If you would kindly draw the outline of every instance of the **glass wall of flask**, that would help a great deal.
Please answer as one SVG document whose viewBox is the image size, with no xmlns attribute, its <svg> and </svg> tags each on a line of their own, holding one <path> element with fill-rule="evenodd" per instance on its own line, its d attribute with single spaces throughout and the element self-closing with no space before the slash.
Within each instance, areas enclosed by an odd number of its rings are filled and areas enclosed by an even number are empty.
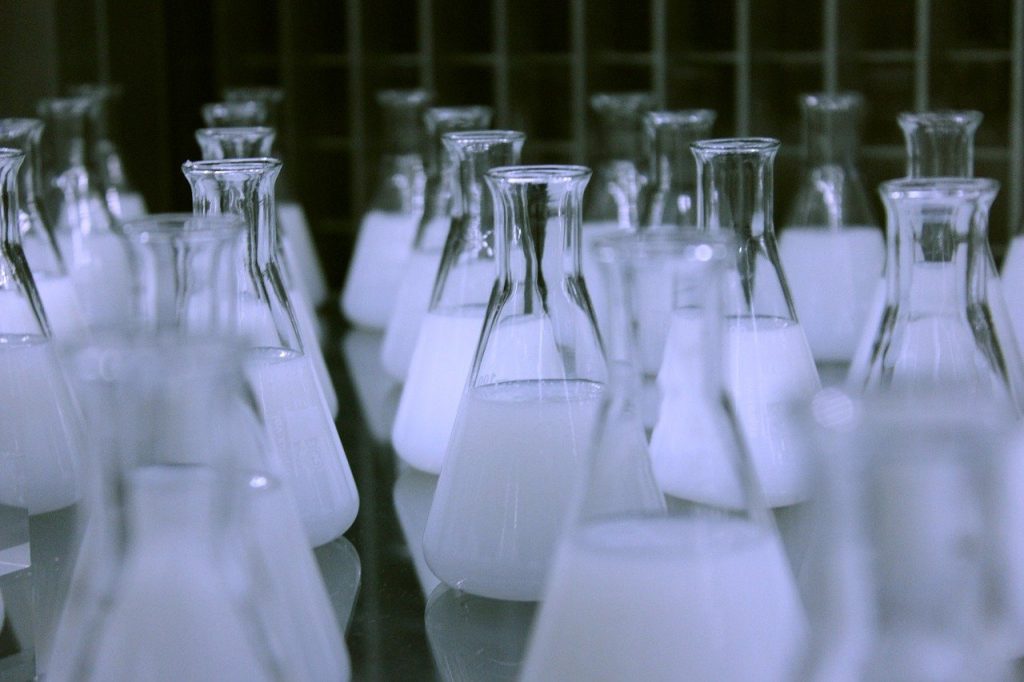
<svg viewBox="0 0 1024 682">
<path fill-rule="evenodd" d="M 240 215 L 247 223 L 246 245 L 236 264 L 238 330 L 248 344 L 246 368 L 250 384 L 274 441 L 273 445 L 284 462 L 287 481 L 294 494 L 311 543 L 318 546 L 339 536 L 353 523 L 358 507 L 358 496 L 352 474 L 321 385 L 298 330 L 295 315 L 278 268 L 273 207 L 273 184 L 281 163 L 273 159 L 238 159 L 217 161 L 186 162 L 182 168 L 193 190 L 193 211 L 198 215 Z"/>
<path fill-rule="evenodd" d="M 420 326 L 428 307 L 445 243 L 452 226 L 453 208 L 458 187 L 457 165 L 447 151 L 441 137 L 448 132 L 488 129 L 493 112 L 489 107 L 468 106 L 464 107 L 431 107 L 424 113 L 424 125 L 426 130 L 424 160 L 426 179 L 423 214 L 419 222 L 408 263 L 399 286 L 395 307 L 388 322 L 381 352 L 381 364 L 396 380 L 405 381 Z"/>
<path fill-rule="evenodd" d="M 499 269 L 470 374 L 446 452 L 423 540 L 426 562 L 443 582 L 472 594 L 501 599 L 529 601 L 539 599 L 568 510 L 567 490 L 583 466 L 587 434 L 592 430 L 607 377 L 606 362 L 580 269 L 581 194 L 591 174 L 588 168 L 576 166 L 515 166 L 490 169 L 485 176 L 498 214 L 495 236 Z"/>
<path fill-rule="evenodd" d="M 377 102 L 382 114 L 381 156 L 377 176 L 377 186 L 369 209 L 363 216 L 341 298 L 341 311 L 348 320 L 358 326 L 373 329 L 384 329 L 394 308 L 403 270 L 411 254 L 412 244 L 422 214 L 426 179 L 422 156 L 422 113 L 431 101 L 431 95 L 423 90 L 385 90 L 377 93 Z"/>
<path fill-rule="evenodd" d="M 517 163 L 526 136 L 516 131 L 471 131 L 445 134 L 443 140 L 453 160 L 459 185 L 456 203 L 440 266 L 432 286 L 429 307 L 418 330 L 407 379 L 401 395 L 391 435 L 395 451 L 403 461 L 420 470 L 439 474 L 480 338 L 488 303 L 493 291 L 497 272 L 495 235 L 497 214 L 493 197 L 485 185 L 485 175 L 490 168 Z"/>
<path fill-rule="evenodd" d="M 806 633 L 805 617 L 793 576 L 759 484 L 731 398 L 722 379 L 726 330 L 724 323 L 726 262 L 736 257 L 735 241 L 694 235 L 665 235 L 640 242 L 621 241 L 617 246 L 624 300 L 637 300 L 629 293 L 636 283 L 631 274 L 651 263 L 663 274 L 672 314 L 690 319 L 688 343 L 665 345 L 660 421 L 648 452 L 641 423 L 636 343 L 628 360 L 613 361 L 610 387 L 604 394 L 588 443 L 583 472 L 572 489 L 570 515 L 533 629 L 522 674 L 524 680 L 578 679 L 605 680 L 747 679 L 788 680 L 793 660 L 802 654 Z"/>
</svg>

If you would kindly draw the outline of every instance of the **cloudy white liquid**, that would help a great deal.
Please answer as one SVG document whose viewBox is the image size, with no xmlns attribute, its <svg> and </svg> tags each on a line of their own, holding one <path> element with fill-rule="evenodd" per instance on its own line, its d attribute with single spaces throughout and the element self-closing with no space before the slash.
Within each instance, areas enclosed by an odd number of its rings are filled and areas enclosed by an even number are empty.
<svg viewBox="0 0 1024 682">
<path fill-rule="evenodd" d="M 394 308 L 388 323 L 381 352 L 381 364 L 392 377 L 401 382 L 406 380 L 420 328 L 428 309 L 440 261 L 440 253 L 429 251 L 414 251 L 410 257 L 403 274 Z"/>
<path fill-rule="evenodd" d="M 419 217 L 416 213 L 405 214 L 371 211 L 363 218 L 341 300 L 342 311 L 346 318 L 358 326 L 375 329 L 385 329 L 393 309 L 404 268 L 409 256 Z"/>
<path fill-rule="evenodd" d="M 288 259 L 289 271 L 295 275 L 299 285 L 315 308 L 326 301 L 328 293 L 327 286 L 303 207 L 295 202 L 277 202 L 278 224 L 283 232 L 285 257 Z"/>
</svg>

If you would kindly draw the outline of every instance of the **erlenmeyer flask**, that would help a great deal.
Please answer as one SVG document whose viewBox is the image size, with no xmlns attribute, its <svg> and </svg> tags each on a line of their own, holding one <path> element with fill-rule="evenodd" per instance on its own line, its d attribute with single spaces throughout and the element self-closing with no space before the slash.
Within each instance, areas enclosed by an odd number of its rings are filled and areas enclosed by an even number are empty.
<svg viewBox="0 0 1024 682">
<path fill-rule="evenodd" d="M 43 184 L 39 148 L 43 127 L 42 122 L 35 119 L 0 119 L 0 147 L 19 149 L 25 154 L 25 160 L 18 172 L 17 183 L 19 228 L 22 246 L 54 335 L 58 337 L 70 337 L 83 331 L 85 326 L 71 279 L 52 233 L 52 226 L 42 210 L 43 203 L 40 194 Z"/>
<path fill-rule="evenodd" d="M 669 260 L 680 309 L 693 318 L 694 346 L 666 346 L 665 363 L 703 376 L 687 376 L 690 386 L 666 385 L 662 420 L 677 433 L 693 424 L 694 410 L 680 408 L 682 402 L 703 403 L 700 436 L 713 435 L 720 446 L 647 458 L 638 415 L 636 369 L 624 363 L 613 364 L 613 381 L 589 441 L 587 461 L 572 498 L 571 522 L 562 538 L 527 651 L 522 680 L 787 680 L 802 651 L 806 626 L 796 587 L 758 483 L 721 376 L 724 332 L 722 318 L 724 261 L 735 253 L 721 242 L 691 233 L 660 242 L 659 257 Z"/>
<path fill-rule="evenodd" d="M 215 102 L 202 105 L 201 110 L 201 115 L 206 126 L 211 128 L 228 127 L 260 127 L 267 126 L 269 117 L 266 103 L 259 101 L 228 101 L 226 102 Z"/>
<path fill-rule="evenodd" d="M 457 162 L 450 159 L 441 137 L 447 132 L 481 130 L 489 127 L 492 114 L 490 107 L 466 106 L 462 107 L 435 107 L 427 110 L 424 119 L 428 142 L 424 159 L 427 177 L 424 200 L 424 209 L 414 241 L 411 254 L 400 283 L 395 306 L 388 323 L 382 350 L 382 364 L 391 375 L 400 381 L 405 380 L 422 320 L 428 308 L 443 249 L 453 221 L 454 194 L 458 191 Z M 502 165 L 518 163 L 519 159 L 515 158 Z"/>
<path fill-rule="evenodd" d="M 352 474 L 320 384 L 297 331 L 295 317 L 276 264 L 273 183 L 281 163 L 273 159 L 236 159 L 217 161 L 186 162 L 182 169 L 192 188 L 194 212 L 198 215 L 234 214 L 244 217 L 248 227 L 246 246 L 237 265 L 239 329 L 251 345 L 246 364 L 251 384 L 277 451 L 285 463 L 287 483 L 293 491 L 310 540 L 316 546 L 341 535 L 353 522 L 358 508 L 358 496 Z"/>
<path fill-rule="evenodd" d="M 347 319 L 361 327 L 384 329 L 393 310 L 402 273 L 410 255 L 413 239 L 422 213 L 425 181 L 420 139 L 421 113 L 430 101 L 430 95 L 422 90 L 385 90 L 377 93 L 377 101 L 382 113 L 382 152 L 376 190 L 370 208 L 363 217 L 341 297 L 341 310 Z"/>
<path fill-rule="evenodd" d="M 795 305 L 820 371 L 835 383 L 841 382 L 845 377 L 870 310 L 874 293 L 884 266 L 885 250 L 883 235 L 872 212 L 855 164 L 858 145 L 857 130 L 862 104 L 861 95 L 852 92 L 835 94 L 820 93 L 803 95 L 800 99 L 803 123 L 804 163 L 803 175 L 796 198 L 779 241 L 780 257 L 787 275 Z"/>
<path fill-rule="evenodd" d="M 93 166 L 97 173 L 97 180 L 110 212 L 119 221 L 135 218 L 147 213 L 146 203 L 142 195 L 132 185 L 127 177 L 116 139 L 119 122 L 118 105 L 123 95 L 122 86 L 106 83 L 76 84 L 69 88 L 69 95 L 90 97 L 92 101 L 90 133 L 94 136 L 89 146 L 94 157 Z"/>
<path fill-rule="evenodd" d="M 938 383 L 957 381 L 972 393 L 995 394 L 1021 409 L 1024 384 L 1021 362 L 1016 346 L 1007 342 L 995 325 L 989 301 L 989 272 L 977 252 L 987 240 L 987 217 L 999 184 L 989 179 L 949 178 L 893 180 L 879 187 L 886 206 L 889 240 L 887 309 L 869 366 L 866 387 L 911 390 Z"/>
<path fill-rule="evenodd" d="M 285 242 L 278 228 L 274 244 L 277 254 L 277 261 L 282 281 L 296 317 L 297 327 L 304 351 L 309 355 L 332 415 L 337 417 L 339 406 L 338 399 L 318 340 L 315 311 L 304 290 L 298 285 L 286 254 Z M 206 128 L 197 130 L 195 134 L 204 160 L 213 160 L 266 157 L 270 152 L 274 136 L 274 129 L 266 127 L 227 127 L 223 128 Z M 279 228 L 280 211 L 273 214 Z"/>
<path fill-rule="evenodd" d="M 795 313 L 776 248 L 773 223 L 772 164 L 780 143 L 768 138 L 706 140 L 693 145 L 698 167 L 698 210 L 700 230 L 713 232 L 722 231 L 736 235 L 737 254 L 727 278 L 725 349 L 725 385 L 734 402 L 739 422 L 769 506 L 777 510 L 799 502 L 804 498 L 804 470 L 802 458 L 793 441 L 785 409 L 790 400 L 808 397 L 820 388 L 817 372 L 802 328 Z M 675 315 L 667 344 L 686 343 L 686 317 Z"/>
<path fill-rule="evenodd" d="M 43 167 L 47 174 L 46 213 L 54 222 L 54 234 L 71 277 L 86 326 L 90 329 L 115 327 L 126 322 L 131 301 L 133 274 L 127 246 L 117 230 L 117 223 L 110 211 L 91 167 L 94 157 L 89 147 L 92 136 L 87 130 L 93 124 L 90 115 L 93 101 L 88 97 L 44 99 L 39 104 L 39 114 L 45 123 Z"/>
<path fill-rule="evenodd" d="M 70 357 L 80 395 L 86 398 L 92 468 L 89 507 L 73 592 L 63 619 L 48 678 L 57 680 L 200 679 L 345 679 L 348 666 L 341 638 L 309 548 L 297 540 L 302 528 L 276 480 L 264 470 L 253 472 L 247 467 L 258 458 L 243 409 L 240 354 L 234 343 L 172 334 L 114 338 L 76 349 Z"/>
<path fill-rule="evenodd" d="M 485 186 L 484 175 L 491 168 L 518 162 L 525 135 L 514 131 L 476 131 L 445 134 L 444 143 L 457 164 L 460 187 L 458 207 L 452 221 L 443 258 L 433 287 L 429 309 L 418 332 L 408 377 L 402 392 L 392 432 L 392 443 L 396 452 L 404 461 L 420 470 L 439 474 L 480 337 L 488 302 L 497 272 L 495 250 L 496 217 L 493 198 Z"/>
<path fill-rule="evenodd" d="M 278 218 L 283 236 L 284 253 L 295 276 L 297 285 L 301 287 L 311 304 L 315 307 L 327 302 L 328 296 L 327 284 L 304 209 L 293 189 L 292 174 L 282 173 L 277 184 Z M 266 111 L 266 122 L 248 123 L 243 125 L 267 125 L 275 129 L 278 134 L 273 153 L 274 157 L 286 161 L 294 158 L 286 144 L 290 141 L 289 131 L 285 129 L 286 118 L 283 111 L 285 93 L 282 88 L 262 86 L 232 87 L 224 89 L 224 96 L 227 101 L 263 103 Z"/>
<path fill-rule="evenodd" d="M 423 541 L 427 563 L 442 581 L 461 590 L 495 599 L 538 600 L 568 509 L 567 490 L 583 463 L 585 440 L 594 423 L 608 370 L 580 268 L 580 199 L 591 170 L 578 166 L 516 166 L 491 169 L 485 177 L 497 208 L 495 235 L 498 271 L 472 367 L 450 439 Z"/>
</svg>

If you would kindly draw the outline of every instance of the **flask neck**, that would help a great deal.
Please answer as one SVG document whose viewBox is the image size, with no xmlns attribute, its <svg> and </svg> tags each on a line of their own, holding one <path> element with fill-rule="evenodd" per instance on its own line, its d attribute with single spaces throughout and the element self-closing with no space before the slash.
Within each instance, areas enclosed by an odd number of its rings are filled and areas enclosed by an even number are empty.
<svg viewBox="0 0 1024 682">
<path fill-rule="evenodd" d="M 17 194 L 20 211 L 39 215 L 41 202 L 39 192 L 42 185 L 42 170 L 39 152 L 39 147 L 43 129 L 42 123 L 34 119 L 9 119 L 0 121 L 0 147 L 17 149 L 25 153 L 25 159 L 18 172 L 17 183 Z"/>
<path fill-rule="evenodd" d="M 665 225 L 692 226 L 696 224 L 696 168 L 690 146 L 696 141 L 708 137 L 715 118 L 714 112 L 707 110 L 674 112 L 652 112 L 645 117 L 646 138 L 650 153 L 648 169 L 651 175 L 650 182 L 644 190 L 643 213 L 640 223 L 642 227 L 656 227 Z"/>
<path fill-rule="evenodd" d="M 973 177 L 974 147 L 974 136 L 982 118 L 980 112 L 968 111 L 904 113 L 897 118 L 904 135 L 907 155 L 907 176 L 912 178 L 935 177 Z"/>
<path fill-rule="evenodd" d="M 25 159 L 24 154 L 19 151 L 5 148 L 0 155 L 0 242 L 3 246 L 5 255 L 12 246 L 20 250 L 21 240 L 19 225 L 19 201 L 17 180 L 19 171 Z"/>
<path fill-rule="evenodd" d="M 858 142 L 857 131 L 857 112 L 846 110 L 826 110 L 805 108 L 803 118 L 803 135 L 805 151 L 805 166 L 809 169 L 826 166 L 836 166 L 846 169 L 852 169 L 855 165 Z"/>
<path fill-rule="evenodd" d="M 374 201 L 374 206 L 382 211 L 404 213 L 417 213 L 423 209 L 426 179 L 420 154 L 386 154 L 381 157 L 379 169 L 380 181 Z"/>
<path fill-rule="evenodd" d="M 773 165 L 778 146 L 777 141 L 757 138 L 749 140 L 713 140 L 693 146 L 697 162 L 697 223 L 701 230 L 731 232 L 741 244 L 746 240 L 774 239 L 773 206 Z"/>
<path fill-rule="evenodd" d="M 644 134 L 643 115 L 654 107 L 654 98 L 650 93 L 638 92 L 626 92 L 624 93 L 602 93 L 594 95 L 591 99 L 590 104 L 596 118 L 596 158 L 602 162 L 627 161 L 635 164 L 640 160 Z"/>
</svg>

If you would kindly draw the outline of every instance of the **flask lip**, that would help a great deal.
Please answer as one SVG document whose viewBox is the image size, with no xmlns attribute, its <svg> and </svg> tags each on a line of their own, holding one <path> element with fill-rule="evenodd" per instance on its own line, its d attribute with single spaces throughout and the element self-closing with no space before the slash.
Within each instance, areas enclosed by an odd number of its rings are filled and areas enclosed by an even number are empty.
<svg viewBox="0 0 1024 682">
<path fill-rule="evenodd" d="M 493 180 L 513 184 L 547 184 L 576 182 L 589 179 L 592 172 L 589 167 L 577 165 L 566 165 L 545 164 L 541 165 L 523 165 L 495 167 L 487 171 L 487 177 Z"/>
<path fill-rule="evenodd" d="M 489 120 L 493 115 L 493 108 L 483 105 L 467 105 L 465 106 L 453 106 L 429 107 L 424 114 L 425 121 L 429 123 L 437 123 L 467 119 L 485 119 Z"/>
<path fill-rule="evenodd" d="M 777 152 L 782 143 L 778 139 L 766 137 L 747 137 L 743 138 L 720 138 L 703 140 L 692 143 L 691 148 L 694 152 L 704 156 L 715 156 L 724 154 L 747 153 L 753 153 L 760 154 Z"/>
<path fill-rule="evenodd" d="M 187 213 L 156 213 L 122 223 L 122 230 L 128 239 L 139 243 L 184 241 L 201 242 L 229 241 L 238 237 L 244 230 L 246 226 L 241 217 L 232 214 L 210 215 L 198 215 Z"/>
<path fill-rule="evenodd" d="M 52 97 L 40 99 L 37 105 L 37 112 L 42 116 L 61 116 L 66 115 L 77 116 L 86 114 L 91 108 L 94 100 L 88 96 L 82 95 L 80 96 Z"/>
<path fill-rule="evenodd" d="M 835 93 L 817 92 L 800 94 L 799 102 L 802 108 L 807 109 L 832 112 L 837 111 L 848 111 L 859 110 L 863 104 L 863 97 L 859 92 L 851 91 L 843 91 Z"/>
<path fill-rule="evenodd" d="M 921 199 L 969 199 L 997 193 L 1001 184 L 992 178 L 936 177 L 932 178 L 906 178 L 890 180 L 882 183 L 878 189 L 883 195 L 896 198 Z"/>
<path fill-rule="evenodd" d="M 0 159 L 7 160 L 12 160 L 17 159 L 24 160 L 25 156 L 25 151 L 16 148 L 6 147 L 0 147 Z"/>
<path fill-rule="evenodd" d="M 416 88 L 418 89 L 387 89 L 377 91 L 375 99 L 378 105 L 385 108 L 400 107 L 409 107 L 424 106 L 433 100 L 433 94 L 427 90 Z"/>
<path fill-rule="evenodd" d="M 898 114 L 897 121 L 903 129 L 908 130 L 917 127 L 940 128 L 960 128 L 964 127 L 972 130 L 977 128 L 983 120 L 982 112 L 975 110 L 936 110 L 920 112 L 902 112 Z"/>
<path fill-rule="evenodd" d="M 600 92 L 592 94 L 589 100 L 590 108 L 598 114 L 613 112 L 631 113 L 639 113 L 653 108 L 656 104 L 656 97 L 653 92 L 645 91 L 623 91 L 619 92 Z"/>
<path fill-rule="evenodd" d="M 281 161 L 275 158 L 265 157 L 247 158 L 200 161 L 187 161 L 183 163 L 182 170 L 187 174 L 222 175 L 251 174 L 255 175 L 269 171 L 279 171 L 283 165 Z"/>
<path fill-rule="evenodd" d="M 32 118 L 0 118 L 0 136 L 5 137 L 19 137 L 42 129 L 44 126 L 43 122 L 38 119 Z"/>
<path fill-rule="evenodd" d="M 226 100 L 233 101 L 251 101 L 279 103 L 283 101 L 285 96 L 285 91 L 283 87 L 277 86 L 245 85 L 231 86 L 224 88 L 223 95 Z"/>
<path fill-rule="evenodd" d="M 472 130 L 470 131 L 456 131 L 444 133 L 441 138 L 445 145 L 455 148 L 466 145 L 484 143 L 504 143 L 523 142 L 527 138 L 524 132 L 512 130 Z"/>
<path fill-rule="evenodd" d="M 213 126 L 209 127 L 196 129 L 196 137 L 223 138 L 248 138 L 269 136 L 274 134 L 274 129 L 266 126 Z"/>
<path fill-rule="evenodd" d="M 661 110 L 651 111 L 645 114 L 644 119 L 649 129 L 656 129 L 672 127 L 687 127 L 695 125 L 712 125 L 717 117 L 717 113 L 710 109 L 687 109 L 683 110 Z"/>
<path fill-rule="evenodd" d="M 209 127 L 215 121 L 225 121 L 240 122 L 244 121 L 246 125 L 262 125 L 266 123 L 268 118 L 267 106 L 264 101 L 250 100 L 243 101 L 232 101 L 214 102 L 203 104 L 201 108 L 201 115 Z"/>
</svg>

